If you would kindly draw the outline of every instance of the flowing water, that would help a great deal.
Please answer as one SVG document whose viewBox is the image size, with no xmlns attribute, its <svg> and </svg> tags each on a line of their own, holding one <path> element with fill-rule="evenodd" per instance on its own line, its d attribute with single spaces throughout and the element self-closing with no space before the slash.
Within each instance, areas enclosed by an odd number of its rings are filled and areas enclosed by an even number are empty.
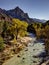
<svg viewBox="0 0 49 65">
<path fill-rule="evenodd" d="M 43 52 L 44 48 L 44 46 L 40 43 L 36 43 L 32 42 L 28 44 L 28 47 L 27 47 L 21 51 L 13 57 L 3 64 L 4 65 L 37 65 L 41 62 L 42 58 L 36 57 L 36 56 L 42 52 Z"/>
</svg>

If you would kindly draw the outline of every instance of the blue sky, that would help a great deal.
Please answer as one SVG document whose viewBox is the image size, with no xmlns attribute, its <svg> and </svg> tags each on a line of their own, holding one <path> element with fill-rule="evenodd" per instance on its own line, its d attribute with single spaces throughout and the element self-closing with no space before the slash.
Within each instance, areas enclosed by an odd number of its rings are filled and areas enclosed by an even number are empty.
<svg viewBox="0 0 49 65">
<path fill-rule="evenodd" d="M 16 7 L 17 6 L 19 6 L 24 12 L 28 13 L 29 17 L 33 18 L 44 19 L 48 20 L 49 18 L 49 0 L 0 0 L 0 8 L 8 10 Z"/>
</svg>

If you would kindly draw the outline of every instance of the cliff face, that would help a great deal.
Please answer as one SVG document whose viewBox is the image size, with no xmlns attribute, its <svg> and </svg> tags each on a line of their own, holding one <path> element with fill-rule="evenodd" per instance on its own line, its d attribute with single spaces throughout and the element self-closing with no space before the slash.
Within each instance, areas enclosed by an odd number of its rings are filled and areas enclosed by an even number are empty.
<svg viewBox="0 0 49 65">
<path fill-rule="evenodd" d="M 6 21 L 11 21 L 12 17 L 6 14 L 6 10 L 4 10 L 0 8 L 0 20 L 3 21 L 3 20 Z"/>
</svg>

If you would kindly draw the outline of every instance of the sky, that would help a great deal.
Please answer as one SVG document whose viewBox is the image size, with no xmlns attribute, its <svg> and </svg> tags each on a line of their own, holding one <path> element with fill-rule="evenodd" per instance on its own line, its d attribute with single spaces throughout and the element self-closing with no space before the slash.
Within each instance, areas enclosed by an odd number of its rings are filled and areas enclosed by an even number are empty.
<svg viewBox="0 0 49 65">
<path fill-rule="evenodd" d="M 7 10 L 12 9 L 18 6 L 26 13 L 28 13 L 29 17 L 33 18 L 42 19 L 49 20 L 49 0 L 0 0 L 0 8 L 5 9 Z"/>
</svg>

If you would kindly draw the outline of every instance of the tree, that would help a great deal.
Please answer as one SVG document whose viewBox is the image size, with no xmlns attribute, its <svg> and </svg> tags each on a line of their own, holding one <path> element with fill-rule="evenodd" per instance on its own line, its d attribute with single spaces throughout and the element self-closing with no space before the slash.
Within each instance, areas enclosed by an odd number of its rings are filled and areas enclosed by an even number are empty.
<svg viewBox="0 0 49 65">
<path fill-rule="evenodd" d="M 6 34 L 8 26 L 8 22 L 6 21 L 4 21 L 3 26 L 2 36 L 3 38 L 6 37 L 7 33 Z"/>
<path fill-rule="evenodd" d="M 3 51 L 4 47 L 4 41 L 2 37 L 0 35 L 0 51 Z"/>
<path fill-rule="evenodd" d="M 33 24 L 29 24 L 31 25 L 28 25 L 27 30 L 28 32 L 36 34 L 35 27 L 34 29 Z"/>
<path fill-rule="evenodd" d="M 48 56 L 49 54 L 49 25 L 46 25 L 45 30 L 45 38 L 46 36 L 45 43 L 45 49 Z"/>
</svg>

